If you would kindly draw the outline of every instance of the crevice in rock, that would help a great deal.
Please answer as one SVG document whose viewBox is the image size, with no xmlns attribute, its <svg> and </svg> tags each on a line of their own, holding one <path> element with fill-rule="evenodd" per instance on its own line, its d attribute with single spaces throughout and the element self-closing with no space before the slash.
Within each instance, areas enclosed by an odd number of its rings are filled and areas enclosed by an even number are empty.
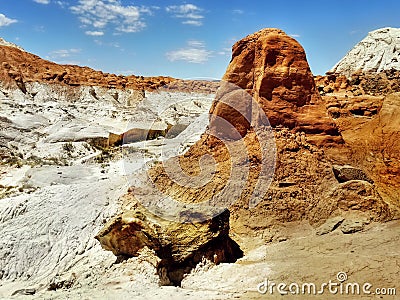
<svg viewBox="0 0 400 300">
<path fill-rule="evenodd" d="M 217 238 L 208 244 L 203 246 L 183 261 L 178 263 L 173 261 L 171 254 L 169 253 L 166 257 L 162 258 L 167 252 L 159 255 L 162 259 L 157 269 L 161 280 L 166 275 L 169 280 L 171 285 L 177 286 L 181 286 L 181 283 L 185 275 L 190 273 L 193 268 L 204 259 L 211 261 L 217 265 L 221 262 L 228 263 L 233 263 L 243 256 L 243 252 L 237 243 L 229 237 L 221 237 Z"/>
</svg>

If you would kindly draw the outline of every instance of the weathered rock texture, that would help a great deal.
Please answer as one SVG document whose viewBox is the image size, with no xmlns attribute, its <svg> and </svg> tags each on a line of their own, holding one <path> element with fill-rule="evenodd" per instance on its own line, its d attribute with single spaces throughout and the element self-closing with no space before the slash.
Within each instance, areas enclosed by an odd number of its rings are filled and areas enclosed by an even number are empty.
<svg viewBox="0 0 400 300">
<path fill-rule="evenodd" d="M 369 72 L 357 72 L 348 77 L 338 74 L 330 74 L 326 76 L 316 76 L 315 79 L 318 90 L 322 96 L 328 95 L 334 93 L 343 93 L 350 97 L 365 96 L 384 96 L 390 93 L 396 92 L 400 92 L 400 71 L 392 70 L 384 71 L 379 73 Z"/>
<path fill-rule="evenodd" d="M 341 60 L 328 72 L 332 73 L 336 73 L 350 76 L 358 71 L 367 72 L 373 72 L 378 73 L 387 70 L 400 70 L 400 28 L 382 28 L 368 33 L 367 37 L 360 42 Z"/>
<path fill-rule="evenodd" d="M 194 188 L 180 184 L 171 179 L 168 174 L 174 173 L 174 169 L 166 171 L 164 166 L 158 165 L 150 170 L 149 174 L 159 191 L 181 202 L 196 202 L 209 201 L 221 204 L 227 199 L 235 204 L 230 205 L 232 230 L 237 233 L 249 234 L 281 223 L 306 220 L 313 224 L 320 224 L 332 216 L 359 213 L 368 220 L 385 221 L 393 217 L 392 212 L 387 202 L 389 198 L 378 193 L 376 186 L 364 181 L 352 181 L 341 183 L 336 179 L 332 169 L 332 164 L 347 165 L 359 168 L 364 166 L 360 161 L 353 159 L 351 146 L 344 144 L 332 119 L 328 117 L 328 110 L 315 88 L 312 76 L 309 70 L 304 51 L 299 44 L 280 30 L 272 29 L 264 29 L 237 42 L 233 48 L 233 56 L 224 78 L 234 83 L 252 95 L 261 106 L 274 128 L 275 139 L 268 140 L 276 146 L 276 165 L 273 171 L 274 179 L 266 193 L 258 195 L 258 205 L 254 208 L 249 207 L 249 202 L 258 182 L 267 183 L 260 176 L 263 163 L 259 140 L 262 136 L 252 128 L 254 114 L 251 105 L 244 103 L 242 91 L 222 85 L 211 109 L 209 129 L 195 145 L 179 159 L 180 167 L 190 176 L 194 177 L 209 172 L 211 180 L 198 188 Z M 216 116 L 232 123 L 239 134 L 222 141 L 212 135 L 220 129 Z M 200 162 L 203 155 L 211 155 L 215 161 L 215 167 Z M 231 171 L 239 166 L 243 171 L 241 176 L 231 176 Z M 245 151 L 240 150 L 240 141 L 246 146 Z M 249 166 L 249 173 L 244 172 Z M 265 148 L 272 147 L 268 143 Z"/>
<path fill-rule="evenodd" d="M 188 274 L 192 268 L 205 258 L 217 264 L 221 262 L 233 262 L 244 255 L 239 247 L 229 236 L 229 211 L 226 210 L 213 218 L 199 222 L 193 219 L 193 223 L 188 223 L 183 219 L 179 222 L 168 221 L 152 214 L 143 207 L 137 204 L 134 208 L 113 219 L 100 231 L 96 237 L 104 249 L 112 251 L 115 255 L 132 256 L 138 256 L 145 246 L 153 250 L 161 260 L 158 265 L 159 274 L 165 269 L 170 280 L 175 284 L 180 284 L 184 274 Z M 181 218 L 187 218 L 184 211 Z"/>
<path fill-rule="evenodd" d="M 86 131 L 96 124 L 112 123 L 130 113 L 130 93 L 118 93 L 119 104 L 115 103 L 115 89 L 97 86 L 80 88 L 73 89 L 63 80 L 60 85 L 28 82 L 35 80 L 53 83 L 60 77 L 44 80 L 43 75 L 26 72 L 21 81 L 11 78 L 5 68 L 1 69 L 7 84 L 19 85 L 17 94 L 1 88 L 2 108 L 1 125 L 6 129 L 1 137 L 6 150 L 20 163 L 32 153 L 47 159 L 54 154 L 69 155 L 66 163 L 77 162 L 78 166 L 53 166 L 40 162 L 41 169 L 34 167 L 21 184 L 21 196 L 0 200 L 0 234 L 3 242 L 0 246 L 0 278 L 12 280 L 24 278 L 34 280 L 34 286 L 24 281 L 10 286 L 1 284 L 0 297 L 9 298 L 13 292 L 28 293 L 37 288 L 35 298 L 116 298 L 185 298 L 232 299 L 235 295 L 221 295 L 221 290 L 230 292 L 240 290 L 244 299 L 259 298 L 259 293 L 251 292 L 272 268 L 275 278 L 282 279 L 290 272 L 295 282 L 302 282 L 306 275 L 314 282 L 338 269 L 348 270 L 355 282 L 370 279 L 378 286 L 394 286 L 398 279 L 399 258 L 393 249 L 398 249 L 398 223 L 374 224 L 373 230 L 352 236 L 341 234 L 367 229 L 371 221 L 384 221 L 394 218 L 399 205 L 399 95 L 385 95 L 394 88 L 372 76 L 357 83 L 342 76 L 330 75 L 317 85 L 326 109 L 306 74 L 310 74 L 298 44 L 278 30 L 264 30 L 237 44 L 231 68 L 244 76 L 244 82 L 230 70 L 233 83 L 239 84 L 262 105 L 273 121 L 275 138 L 266 147 L 276 144 L 276 166 L 272 183 L 266 194 L 257 195 L 259 202 L 255 208 L 249 207 L 249 199 L 259 182 L 263 161 L 260 154 L 259 138 L 268 131 L 255 133 L 252 107 L 239 102 L 239 111 L 245 112 L 245 119 L 221 103 L 225 97 L 234 101 L 241 95 L 222 88 L 212 111 L 215 117 L 220 115 L 233 122 L 240 134 L 237 140 L 219 141 L 206 132 L 196 144 L 171 164 L 173 168 L 166 172 L 162 164 L 157 164 L 148 172 L 159 192 L 185 204 L 213 200 L 218 204 L 233 203 L 229 211 L 203 222 L 179 224 L 160 219 L 136 205 L 130 193 L 140 189 L 145 196 L 149 186 L 135 186 L 128 195 L 120 199 L 126 212 L 107 224 L 98 236 L 105 247 L 118 255 L 139 256 L 122 261 L 101 248 L 92 237 L 116 210 L 124 179 L 113 167 L 98 166 L 91 158 L 94 150 L 79 142 L 65 143 L 78 130 Z M 232 261 L 241 253 L 228 237 L 228 230 L 245 250 L 254 247 L 255 236 L 261 239 L 262 247 L 234 265 L 221 264 L 205 274 L 196 267 L 186 279 L 186 289 L 159 289 L 160 278 L 154 274 L 157 267 L 162 279 L 166 270 L 173 283 L 178 284 L 184 274 L 203 256 L 216 261 Z M 333 172 L 332 165 L 348 165 L 362 170 L 374 183 L 363 180 L 351 180 L 339 183 Z M 175 182 L 168 176 L 178 170 L 178 164 L 189 176 L 210 175 L 211 179 L 204 185 L 192 187 Z M 149 119 L 146 108 L 165 108 L 171 98 L 163 93 L 159 98 L 147 99 L 135 116 L 139 122 Z M 187 114 L 196 114 L 203 105 L 200 99 L 191 100 L 190 104 L 175 105 L 168 120 Z M 329 133 L 326 112 L 331 116 L 343 138 L 344 144 L 334 143 L 340 136 Z M 212 91 L 216 84 L 192 81 L 192 87 L 198 91 Z M 85 91 L 84 101 L 65 101 L 80 91 Z M 275 48 L 275 42 L 285 49 L 275 49 L 276 60 L 270 58 L 268 47 Z M 205 164 L 201 159 L 206 153 L 215 159 L 215 165 Z M 327 224 L 318 232 L 325 235 L 316 237 L 312 226 Z M 240 71 L 240 63 L 250 72 L 257 71 L 257 78 Z M 44 297 L 46 287 L 59 290 Z M 174 89 L 180 90 L 182 81 L 173 81 Z M 50 85 L 59 90 L 47 97 Z M 26 172 L 25 165 L 10 172 Z M 239 63 L 242 55 L 252 61 L 247 67 L 245 59 Z M 25 146 L 33 144 L 32 152 L 25 152 Z M 232 169 L 239 169 L 237 176 L 231 176 Z M 12 63 L 17 71 L 27 69 Z M 45 133 L 46 143 L 37 143 Z M 155 197 L 157 203 L 163 203 L 164 197 Z M 122 137 L 116 134 L 112 138 L 116 141 Z M 305 225 L 312 235 L 303 232 Z M 224 189 L 227 183 L 231 184 L 230 189 Z M 250 58 L 253 48 L 255 60 Z M 268 78 L 261 74 L 269 72 Z M 326 119 L 313 120 L 322 116 Z"/>
<path fill-rule="evenodd" d="M 341 183 L 353 180 L 359 180 L 366 181 L 370 183 L 374 182 L 366 175 L 364 171 L 358 168 L 355 168 L 351 166 L 342 166 L 334 165 L 333 167 L 333 171 L 337 180 Z"/>
<path fill-rule="evenodd" d="M 399 206 L 400 170 L 400 146 L 399 142 L 400 136 L 400 93 L 395 93 L 385 97 L 380 110 L 376 117 L 357 122 L 346 123 L 348 118 L 339 119 L 338 121 L 343 128 L 343 135 L 346 142 L 352 149 L 352 159 L 366 170 L 379 188 L 383 195 L 390 195 L 391 202 Z M 349 128 L 349 124 L 352 128 L 357 124 L 356 130 Z"/>
<path fill-rule="evenodd" d="M 315 85 L 313 77 L 306 59 L 305 51 L 298 42 L 278 29 L 263 29 L 240 40 L 232 47 L 232 58 L 224 76 L 223 80 L 236 85 L 240 88 L 248 92 L 263 109 L 273 127 L 283 126 L 298 132 L 302 131 L 308 134 L 312 134 L 316 142 L 322 140 L 340 142 L 340 134 L 328 115 Z M 251 120 L 247 122 L 243 119 L 246 115 L 240 111 L 241 118 L 234 109 L 219 101 L 225 97 L 236 98 L 228 93 L 232 91 L 221 89 L 218 94 L 210 113 L 218 116 L 235 125 L 243 137 L 250 127 Z M 240 95 L 237 100 L 234 102 L 240 102 Z M 243 106 L 243 110 L 250 110 Z M 210 127 L 214 126 L 211 121 Z"/>
<path fill-rule="evenodd" d="M 363 169 L 374 182 L 381 194 L 387 202 L 399 207 L 399 190 L 400 186 L 399 175 L 399 156 L 398 141 L 400 137 L 398 120 L 400 116 L 400 71 L 391 70 L 375 74 L 371 72 L 365 73 L 359 72 L 346 79 L 345 75 L 332 74 L 323 77 L 319 76 L 316 79 L 317 85 L 329 113 L 339 128 L 348 150 L 346 156 L 348 162 Z"/>
</svg>

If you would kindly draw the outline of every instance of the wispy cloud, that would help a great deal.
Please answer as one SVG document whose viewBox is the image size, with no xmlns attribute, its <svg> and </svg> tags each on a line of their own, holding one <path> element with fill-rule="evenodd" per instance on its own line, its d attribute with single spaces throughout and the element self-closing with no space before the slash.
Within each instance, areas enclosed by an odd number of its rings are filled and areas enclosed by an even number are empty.
<svg viewBox="0 0 400 300">
<path fill-rule="evenodd" d="M 216 53 L 218 54 L 219 55 L 227 56 L 231 54 L 231 48 L 230 48 L 226 47 L 228 48 L 224 48 Z"/>
<path fill-rule="evenodd" d="M 62 58 L 69 57 L 74 54 L 77 54 L 81 52 L 81 49 L 73 48 L 69 49 L 66 49 L 56 50 L 49 53 L 50 54 L 52 58 Z"/>
<path fill-rule="evenodd" d="M 222 49 L 217 52 L 218 55 L 229 56 L 232 54 L 232 45 L 233 45 L 240 39 L 236 37 L 231 37 L 223 42 L 223 46 Z"/>
<path fill-rule="evenodd" d="M 165 53 L 167 58 L 171 62 L 178 61 L 185 61 L 191 63 L 203 63 L 209 60 L 213 52 L 207 50 L 203 41 L 192 40 L 187 42 L 187 47 Z"/>
<path fill-rule="evenodd" d="M 188 21 L 183 21 L 182 24 L 197 26 L 201 26 L 203 25 L 202 21 L 196 20 L 186 20 Z"/>
<path fill-rule="evenodd" d="M 244 14 L 244 11 L 240 9 L 236 9 L 232 10 L 232 13 L 235 14 L 239 15 Z"/>
<path fill-rule="evenodd" d="M 37 25 L 39 26 L 35 26 L 33 29 L 37 32 L 44 33 L 46 30 L 44 26 L 42 25 Z"/>
<path fill-rule="evenodd" d="M 353 30 L 349 32 L 350 35 L 354 35 L 360 33 L 360 30 Z"/>
<path fill-rule="evenodd" d="M 63 1 L 56 1 L 55 3 L 61 7 L 62 8 L 64 8 L 69 4 Z"/>
<path fill-rule="evenodd" d="M 104 34 L 104 32 L 102 31 L 86 31 L 85 34 L 91 36 L 103 36 Z"/>
<path fill-rule="evenodd" d="M 297 34 L 290 34 L 288 35 L 294 38 L 298 38 L 302 36 L 298 34 Z"/>
<path fill-rule="evenodd" d="M 50 2 L 50 0 L 32 0 L 35 2 L 41 4 L 49 4 Z"/>
<path fill-rule="evenodd" d="M 63 49 L 57 50 L 50 52 L 48 56 L 46 56 L 46 58 L 60 64 L 79 65 L 80 61 L 76 58 L 78 58 L 78 54 L 81 53 L 81 49 L 76 48 L 72 48 L 70 49 Z"/>
<path fill-rule="evenodd" d="M 122 49 L 119 43 L 113 42 L 105 42 L 101 40 L 97 39 L 95 39 L 94 42 L 98 45 L 100 46 L 111 47 L 117 48 L 123 51 L 124 51 L 123 47 Z"/>
<path fill-rule="evenodd" d="M 171 14 L 175 17 L 184 19 L 182 22 L 182 24 L 197 26 L 199 26 L 203 25 L 202 19 L 205 17 L 202 15 L 203 9 L 193 4 L 184 4 L 182 5 L 178 5 L 168 6 L 166 7 L 166 11 Z"/>
<path fill-rule="evenodd" d="M 132 75 L 138 73 L 134 70 L 117 70 L 116 69 L 115 74 L 119 74 L 127 76 Z"/>
<path fill-rule="evenodd" d="M 16 19 L 12 19 L 5 16 L 5 15 L 0 13 L 0 27 L 3 27 L 8 26 L 12 24 L 17 22 L 17 20 Z"/>
<path fill-rule="evenodd" d="M 79 0 L 77 5 L 70 7 L 71 11 L 78 16 L 84 28 L 92 27 L 96 31 L 106 28 L 110 24 L 116 32 L 128 33 L 137 32 L 142 30 L 147 26 L 142 17 L 145 14 L 152 15 L 152 8 L 148 7 L 143 7 L 128 5 L 123 5 L 120 0 Z"/>
</svg>

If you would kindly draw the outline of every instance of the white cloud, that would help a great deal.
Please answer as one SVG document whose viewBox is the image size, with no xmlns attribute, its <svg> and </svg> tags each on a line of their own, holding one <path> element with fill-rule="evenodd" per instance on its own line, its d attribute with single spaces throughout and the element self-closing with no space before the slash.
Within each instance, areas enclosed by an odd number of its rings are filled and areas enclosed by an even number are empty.
<svg viewBox="0 0 400 300">
<path fill-rule="evenodd" d="M 360 30 L 353 30 L 349 32 L 350 35 L 354 35 L 360 33 Z"/>
<path fill-rule="evenodd" d="M 50 2 L 50 0 L 32 0 L 35 2 L 41 4 L 49 4 Z"/>
<path fill-rule="evenodd" d="M 93 31 L 98 31 L 109 25 L 113 26 L 113 29 L 119 32 L 129 33 L 141 31 L 142 29 L 146 27 L 146 23 L 142 19 L 142 15 L 145 14 L 151 15 L 152 13 L 151 8 L 128 5 L 123 5 L 120 0 L 79 0 L 78 5 L 70 7 L 71 11 L 78 16 L 84 28 L 91 27 L 98 30 Z"/>
<path fill-rule="evenodd" d="M 117 27 L 117 31 L 127 33 L 132 33 L 137 32 L 141 30 L 146 27 L 146 24 L 144 22 L 140 21 L 139 21 L 134 24 L 121 24 L 121 25 Z"/>
<path fill-rule="evenodd" d="M 192 40 L 187 42 L 187 47 L 172 51 L 166 53 L 167 59 L 172 62 L 177 61 L 185 61 L 191 63 L 203 63 L 209 60 L 213 52 L 206 50 L 205 45 L 203 41 Z"/>
<path fill-rule="evenodd" d="M 66 7 L 68 3 L 67 3 L 63 1 L 56 1 L 56 4 L 60 6 L 61 8 L 65 8 Z"/>
<path fill-rule="evenodd" d="M 193 4 L 184 4 L 182 5 L 175 5 L 166 7 L 166 11 L 169 13 L 173 14 L 174 17 L 179 18 L 186 19 L 181 23 L 184 24 L 196 26 L 200 26 L 203 24 L 202 19 L 205 17 L 201 14 L 204 10 L 200 8 L 199 7 Z"/>
<path fill-rule="evenodd" d="M 231 55 L 231 50 L 232 52 L 231 48 L 227 48 L 229 47 L 225 48 L 224 48 L 218 52 L 217 53 L 218 55 L 222 55 L 226 56 Z"/>
<path fill-rule="evenodd" d="M 78 54 L 81 52 L 81 49 L 73 48 L 69 49 L 63 49 L 57 50 L 50 52 L 48 56 L 45 58 L 53 61 L 59 64 L 78 65 L 82 64 L 77 59 Z"/>
<path fill-rule="evenodd" d="M 240 9 L 235 9 L 231 12 L 234 14 L 244 14 L 244 11 Z"/>
<path fill-rule="evenodd" d="M 59 60 L 55 61 L 55 62 L 61 65 L 82 65 L 81 61 L 75 60 Z"/>
<path fill-rule="evenodd" d="M 294 38 L 298 38 L 302 36 L 298 34 L 289 34 L 290 36 Z"/>
<path fill-rule="evenodd" d="M 120 44 L 113 42 L 106 42 L 106 43 L 100 40 L 96 39 L 94 41 L 97 45 L 102 46 L 118 48 L 124 51 L 124 50 L 125 49 L 121 48 Z"/>
<path fill-rule="evenodd" d="M 195 20 L 186 20 L 188 21 L 183 21 L 182 24 L 184 24 L 196 26 L 201 26 L 203 23 L 201 21 Z"/>
<path fill-rule="evenodd" d="M 36 32 L 44 33 L 46 30 L 44 26 L 40 25 L 41 26 L 35 26 L 34 29 Z"/>
<path fill-rule="evenodd" d="M 80 53 L 81 51 L 81 49 L 72 48 L 70 49 L 65 49 L 57 50 L 50 52 L 48 58 L 55 60 L 69 58 L 74 56 L 75 55 Z"/>
<path fill-rule="evenodd" d="M 13 19 L 11 19 L 7 17 L 3 14 L 0 13 L 0 27 L 2 27 L 10 25 L 17 22 L 17 20 Z"/>
<path fill-rule="evenodd" d="M 138 73 L 134 70 L 117 70 L 116 69 L 115 74 L 120 74 L 126 76 L 137 74 Z"/>
<path fill-rule="evenodd" d="M 104 34 L 104 32 L 102 31 L 86 31 L 85 33 L 86 35 L 95 36 L 103 36 Z"/>
</svg>

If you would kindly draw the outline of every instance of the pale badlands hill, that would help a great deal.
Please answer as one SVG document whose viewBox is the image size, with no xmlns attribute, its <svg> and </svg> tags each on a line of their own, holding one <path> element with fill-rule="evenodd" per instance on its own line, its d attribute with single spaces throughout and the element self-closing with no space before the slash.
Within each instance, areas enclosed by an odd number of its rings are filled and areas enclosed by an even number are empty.
<svg viewBox="0 0 400 300">
<path fill-rule="evenodd" d="M 329 72 L 332 73 L 342 74 L 349 76 L 357 72 L 371 72 L 378 73 L 385 71 L 395 70 L 400 71 L 400 28 L 382 28 L 369 32 L 367 36 L 350 50 Z"/>
</svg>

